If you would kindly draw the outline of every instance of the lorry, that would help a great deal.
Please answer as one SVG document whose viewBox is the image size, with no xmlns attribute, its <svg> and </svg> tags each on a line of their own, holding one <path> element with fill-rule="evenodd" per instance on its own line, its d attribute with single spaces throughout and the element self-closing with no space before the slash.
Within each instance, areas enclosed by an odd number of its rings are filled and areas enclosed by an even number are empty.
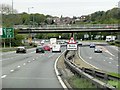
<svg viewBox="0 0 120 90">
<path fill-rule="evenodd" d="M 106 40 L 104 41 L 109 42 L 115 41 L 116 37 L 117 36 L 106 36 Z"/>
<path fill-rule="evenodd" d="M 50 38 L 50 44 L 49 45 L 52 50 L 54 44 L 57 44 L 57 39 L 55 38 Z"/>
<path fill-rule="evenodd" d="M 55 38 L 50 38 L 50 44 L 52 45 L 57 43 L 57 39 Z"/>
</svg>

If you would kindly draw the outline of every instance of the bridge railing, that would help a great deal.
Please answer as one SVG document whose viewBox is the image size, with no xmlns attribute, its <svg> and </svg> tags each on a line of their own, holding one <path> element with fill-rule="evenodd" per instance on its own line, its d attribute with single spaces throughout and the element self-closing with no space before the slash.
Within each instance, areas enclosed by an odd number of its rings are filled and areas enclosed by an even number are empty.
<svg viewBox="0 0 120 90">
<path fill-rule="evenodd" d="M 40 29 L 44 28 L 45 29 L 51 29 L 64 28 L 118 28 L 118 24 L 81 24 L 79 25 L 49 25 L 35 26 L 34 27 L 31 25 L 14 25 L 14 28 L 17 29 L 30 29 L 28 28 L 32 29 L 30 28 Z"/>
</svg>

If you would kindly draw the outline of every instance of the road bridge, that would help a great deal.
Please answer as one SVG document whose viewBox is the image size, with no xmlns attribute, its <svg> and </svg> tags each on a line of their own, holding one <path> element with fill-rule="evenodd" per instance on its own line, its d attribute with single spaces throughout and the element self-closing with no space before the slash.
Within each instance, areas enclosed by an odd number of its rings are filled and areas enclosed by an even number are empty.
<svg viewBox="0 0 120 90">
<path fill-rule="evenodd" d="M 31 25 L 15 25 L 14 27 L 15 29 L 19 29 L 18 33 L 60 33 L 64 32 L 64 33 L 79 32 L 119 32 L 120 30 L 119 25 L 117 24 L 83 24 L 85 25 L 81 24 L 83 25 L 50 25 L 38 26 L 34 26 L 34 27 Z"/>
</svg>

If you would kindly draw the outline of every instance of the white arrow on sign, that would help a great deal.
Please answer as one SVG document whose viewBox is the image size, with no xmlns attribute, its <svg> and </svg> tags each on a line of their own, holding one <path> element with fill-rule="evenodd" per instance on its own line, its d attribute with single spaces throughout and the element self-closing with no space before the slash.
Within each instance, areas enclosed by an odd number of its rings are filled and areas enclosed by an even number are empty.
<svg viewBox="0 0 120 90">
<path fill-rule="evenodd" d="M 0 35 L 3 35 L 2 28 L 0 28 Z"/>
</svg>

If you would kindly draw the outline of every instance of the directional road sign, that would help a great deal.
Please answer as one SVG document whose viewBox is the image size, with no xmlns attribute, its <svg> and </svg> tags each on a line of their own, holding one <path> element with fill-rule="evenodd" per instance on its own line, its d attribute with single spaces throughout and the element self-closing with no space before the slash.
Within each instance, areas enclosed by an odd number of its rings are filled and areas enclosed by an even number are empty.
<svg viewBox="0 0 120 90">
<path fill-rule="evenodd" d="M 14 38 L 14 29 L 12 28 L 2 28 L 2 34 L 3 32 L 2 38 Z"/>
</svg>

